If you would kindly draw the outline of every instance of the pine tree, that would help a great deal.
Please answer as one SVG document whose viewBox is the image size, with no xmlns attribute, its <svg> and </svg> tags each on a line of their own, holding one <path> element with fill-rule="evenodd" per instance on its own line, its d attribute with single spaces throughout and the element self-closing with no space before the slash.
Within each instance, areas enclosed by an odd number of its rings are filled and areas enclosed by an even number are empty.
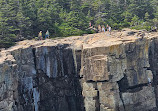
<svg viewBox="0 0 158 111">
<path fill-rule="evenodd" d="M 135 26 L 139 24 L 138 23 L 139 17 L 135 15 L 132 19 L 131 24 L 131 26 Z"/>
<path fill-rule="evenodd" d="M 146 12 L 145 15 L 144 19 L 145 17 L 145 21 L 149 22 L 149 17 L 151 16 L 147 13 L 149 12 Z"/>
</svg>

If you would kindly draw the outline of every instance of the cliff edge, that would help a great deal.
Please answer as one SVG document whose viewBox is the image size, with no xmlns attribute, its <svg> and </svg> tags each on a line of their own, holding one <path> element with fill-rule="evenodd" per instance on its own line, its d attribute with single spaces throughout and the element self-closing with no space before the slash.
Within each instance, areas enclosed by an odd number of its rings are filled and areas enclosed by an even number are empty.
<svg viewBox="0 0 158 111">
<path fill-rule="evenodd" d="M 158 107 L 158 49 L 158 32 L 153 32 L 149 33 L 142 30 L 135 30 L 125 29 L 121 31 L 113 31 L 110 36 L 108 32 L 66 38 L 50 40 L 50 39 L 39 41 L 30 40 L 20 41 L 17 45 L 6 50 L 0 50 L 0 111 L 157 111 Z"/>
</svg>

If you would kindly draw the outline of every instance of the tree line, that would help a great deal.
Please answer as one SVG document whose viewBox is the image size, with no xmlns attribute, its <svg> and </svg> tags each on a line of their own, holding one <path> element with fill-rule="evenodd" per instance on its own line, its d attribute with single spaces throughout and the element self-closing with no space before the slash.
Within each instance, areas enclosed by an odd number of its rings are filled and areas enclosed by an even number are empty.
<svg viewBox="0 0 158 111">
<path fill-rule="evenodd" d="M 158 25 L 158 0 L 0 0 L 0 47 L 8 47 L 12 45 L 17 41 L 25 39 L 31 39 L 36 37 L 40 31 L 46 32 L 48 29 L 50 33 L 50 37 L 63 37 L 73 35 L 81 35 L 85 33 L 94 33 L 94 31 L 89 29 L 89 22 L 91 22 L 93 26 L 97 27 L 99 25 L 104 25 L 108 24 L 114 29 L 121 29 L 127 27 L 138 29 L 143 29 L 150 30 L 154 27 Z"/>
</svg>

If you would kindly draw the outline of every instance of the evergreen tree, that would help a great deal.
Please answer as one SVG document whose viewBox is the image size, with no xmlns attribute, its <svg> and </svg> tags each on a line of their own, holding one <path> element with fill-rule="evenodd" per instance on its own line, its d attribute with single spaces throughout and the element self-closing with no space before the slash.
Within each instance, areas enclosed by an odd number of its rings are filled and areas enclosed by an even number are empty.
<svg viewBox="0 0 158 111">
<path fill-rule="evenodd" d="M 84 33 L 92 33 L 88 29 L 89 25 L 88 25 L 91 20 L 93 26 L 97 27 L 97 25 L 104 25 L 109 24 L 114 29 L 120 29 L 125 27 L 129 27 L 139 29 L 144 29 L 150 30 L 150 27 L 157 26 L 158 24 L 158 0 L 47 0 L 43 1 L 39 0 L 0 0 L 0 43 L 2 44 L 0 47 L 4 46 L 8 46 L 17 41 L 25 39 L 31 39 L 37 36 L 39 31 L 41 30 L 44 32 L 48 29 L 50 33 L 50 37 L 63 36 L 77 35 L 81 35 Z"/>
<path fill-rule="evenodd" d="M 149 22 L 149 17 L 151 16 L 147 13 L 149 12 L 146 12 L 145 15 L 144 19 L 145 17 L 145 21 Z"/>
</svg>

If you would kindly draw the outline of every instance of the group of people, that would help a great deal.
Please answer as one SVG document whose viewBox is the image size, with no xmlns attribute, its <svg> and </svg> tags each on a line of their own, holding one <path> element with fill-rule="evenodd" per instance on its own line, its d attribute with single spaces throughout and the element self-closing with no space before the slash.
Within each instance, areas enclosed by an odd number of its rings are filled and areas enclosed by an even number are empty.
<svg viewBox="0 0 158 111">
<path fill-rule="evenodd" d="M 102 25 L 98 25 L 98 31 L 101 32 L 109 31 L 110 35 L 111 33 L 111 28 L 107 23 L 106 29 L 104 25 L 100 26 Z"/>
<path fill-rule="evenodd" d="M 40 40 L 44 40 L 43 39 L 42 31 L 40 31 L 38 35 L 38 39 Z M 50 34 L 49 36 L 49 31 L 47 30 L 45 34 L 45 39 L 49 38 Z"/>
<path fill-rule="evenodd" d="M 103 32 L 109 31 L 110 35 L 111 33 L 111 28 L 107 23 L 106 27 L 103 25 L 98 25 L 98 27 L 96 28 L 93 26 L 91 22 L 89 24 L 89 29 L 96 30 L 96 32 L 100 32 L 98 33 Z"/>
<path fill-rule="evenodd" d="M 102 32 L 109 31 L 109 32 L 111 36 L 111 28 L 107 23 L 106 29 L 104 25 L 100 26 L 102 25 L 98 25 L 97 30 L 96 28 L 97 32 Z M 38 40 L 43 40 L 43 35 L 41 30 L 38 35 Z M 45 39 L 49 38 L 50 34 L 49 36 L 49 31 L 47 30 L 45 34 Z M 90 21 L 89 26 L 89 27 L 93 27 Z"/>
</svg>

